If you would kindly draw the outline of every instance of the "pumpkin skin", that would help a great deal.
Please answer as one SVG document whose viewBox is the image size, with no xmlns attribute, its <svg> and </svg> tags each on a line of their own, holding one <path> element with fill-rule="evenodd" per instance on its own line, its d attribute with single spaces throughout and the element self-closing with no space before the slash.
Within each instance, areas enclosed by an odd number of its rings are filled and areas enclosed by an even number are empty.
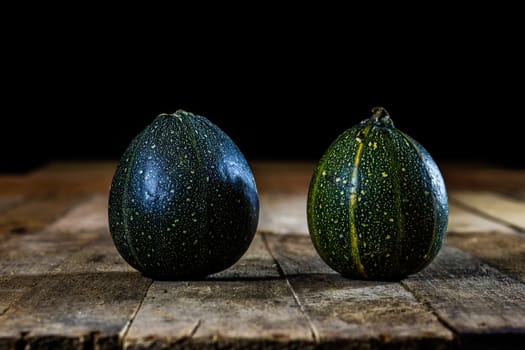
<svg viewBox="0 0 525 350">
<path fill-rule="evenodd" d="M 398 280 L 421 270 L 431 262 L 442 247 L 448 223 L 448 201 L 446 188 L 441 172 L 430 154 L 415 140 L 395 127 L 384 108 L 373 108 L 374 115 L 340 134 L 322 156 L 314 171 L 310 184 L 307 201 L 307 215 L 310 238 L 320 257 L 333 269 L 346 277 L 371 280 Z"/>
<path fill-rule="evenodd" d="M 117 250 L 130 265 L 148 277 L 156 279 L 197 279 L 225 269 L 233 264 L 245 253 L 253 238 L 258 224 L 259 200 L 255 182 L 250 168 L 244 156 L 228 135 L 206 118 L 179 109 L 175 114 L 161 114 L 133 139 L 121 158 L 113 177 L 109 197 L 108 215 L 110 232 Z"/>
</svg>

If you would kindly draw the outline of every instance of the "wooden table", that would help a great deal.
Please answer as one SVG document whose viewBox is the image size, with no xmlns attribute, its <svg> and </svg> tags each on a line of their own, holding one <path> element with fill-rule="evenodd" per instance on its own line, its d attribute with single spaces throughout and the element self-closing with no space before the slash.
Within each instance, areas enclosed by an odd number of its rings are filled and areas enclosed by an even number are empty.
<svg viewBox="0 0 525 350">
<path fill-rule="evenodd" d="M 345 279 L 326 266 L 315 253 L 308 236 L 305 215 L 306 193 L 314 164 L 297 162 L 252 162 L 261 200 L 261 213 L 258 231 L 249 250 L 235 266 L 204 280 L 161 282 L 143 277 L 124 262 L 114 248 L 107 226 L 107 195 L 116 162 L 59 163 L 50 164 L 29 174 L 0 176 L 0 349 L 55 348 L 88 349 L 239 348 L 452 349 L 525 348 L 525 170 L 500 169 L 482 164 L 445 164 L 441 166 L 449 192 L 450 216 L 446 244 L 431 265 L 422 271 L 399 282 L 374 282 Z"/>
</svg>

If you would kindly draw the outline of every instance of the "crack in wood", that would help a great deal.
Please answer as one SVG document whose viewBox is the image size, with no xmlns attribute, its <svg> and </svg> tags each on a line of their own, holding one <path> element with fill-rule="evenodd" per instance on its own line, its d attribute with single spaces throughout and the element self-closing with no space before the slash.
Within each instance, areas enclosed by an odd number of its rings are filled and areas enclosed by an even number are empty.
<svg viewBox="0 0 525 350">
<path fill-rule="evenodd" d="M 140 310 L 146 298 L 146 296 L 148 292 L 153 284 L 154 280 L 151 280 L 151 281 L 148 286 L 145 290 L 143 295 L 139 303 L 128 321 L 124 326 L 119 334 L 119 348 L 123 348 L 125 338 L 130 329 L 132 324 Z"/>
<path fill-rule="evenodd" d="M 492 221 L 502 224 L 521 234 L 525 233 L 525 228 L 507 221 L 507 220 L 494 216 L 486 212 L 468 204 L 465 202 L 454 197 L 453 194 L 449 196 L 449 202 L 463 209 Z"/>
<path fill-rule="evenodd" d="M 266 238 L 266 234 L 262 234 L 262 239 L 266 248 L 272 257 L 280 275 L 284 278 L 288 287 L 291 292 L 294 299 L 300 310 L 302 315 L 304 316 L 307 321 L 313 341 L 317 344 L 320 344 L 320 339 L 319 334 L 316 328 L 299 299 L 298 296 L 281 266 L 270 247 Z"/>
<path fill-rule="evenodd" d="M 492 336 L 499 337 L 501 341 L 501 348 L 512 345 L 513 339 L 524 336 L 523 332 L 525 324 L 519 314 L 524 310 L 522 301 L 525 297 L 521 282 L 484 262 L 480 257 L 472 255 L 460 249 L 446 245 L 433 263 L 416 275 L 410 276 L 400 283 L 407 290 L 422 304 L 432 312 L 442 325 L 452 332 L 456 348 L 474 348 L 472 344 L 482 344 Z"/>
<path fill-rule="evenodd" d="M 202 323 L 202 321 L 203 320 L 199 319 L 192 328 L 188 335 L 188 338 L 192 338 L 196 333 L 198 329 Z"/>
<path fill-rule="evenodd" d="M 446 319 L 439 315 L 433 307 L 430 301 L 420 297 L 405 283 L 402 281 L 400 281 L 401 286 L 408 292 L 421 304 L 426 308 L 428 312 L 432 314 L 437 319 L 440 324 L 451 332 L 453 336 L 453 342 L 457 345 L 459 341 L 459 334 L 454 328 Z"/>
<path fill-rule="evenodd" d="M 305 189 L 312 167 L 290 174 L 289 164 L 277 173 L 262 169 L 261 192 L 266 215 L 249 253 L 235 266 L 201 281 L 157 283 L 141 276 L 122 260 L 112 246 L 106 222 L 107 188 L 115 164 L 94 172 L 91 165 L 76 173 L 61 169 L 47 175 L 16 180 L 16 187 L 0 181 L 3 192 L 0 198 L 0 246 L 2 250 L 0 288 L 0 349 L 58 348 L 91 349 L 228 348 L 334 348 L 443 349 L 521 349 L 525 340 L 524 299 L 525 267 L 525 193 L 522 185 L 515 185 L 516 192 L 481 187 L 476 191 L 459 189 L 450 192 L 451 223 L 444 249 L 432 264 L 418 274 L 394 283 L 346 280 L 324 265 L 309 242 L 304 219 Z M 492 176 L 499 186 L 502 180 L 499 176 Z M 283 174 L 289 178 L 283 186 Z M 256 175 L 261 180 L 261 167 Z"/>
</svg>

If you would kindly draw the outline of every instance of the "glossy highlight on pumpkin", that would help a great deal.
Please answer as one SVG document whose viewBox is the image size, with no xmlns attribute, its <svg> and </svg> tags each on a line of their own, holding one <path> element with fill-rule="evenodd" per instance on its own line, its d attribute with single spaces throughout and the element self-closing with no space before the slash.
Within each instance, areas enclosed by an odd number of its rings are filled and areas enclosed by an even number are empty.
<svg viewBox="0 0 525 350">
<path fill-rule="evenodd" d="M 345 131 L 331 144 L 316 166 L 309 187 L 307 206 L 308 227 L 313 245 L 323 260 L 336 271 L 350 278 L 377 280 L 397 280 L 419 271 L 429 264 L 438 253 L 444 241 L 448 222 L 448 200 L 444 180 L 436 163 L 427 151 L 415 140 L 395 127 L 393 121 L 385 110 L 379 107 L 374 109 L 372 117 Z"/>
<path fill-rule="evenodd" d="M 170 114 L 161 114 L 132 140 L 119 162 L 111 184 L 108 213 L 110 231 L 117 250 L 129 264 L 147 276 L 157 279 L 189 279 L 202 278 L 210 274 L 224 270 L 236 262 L 246 251 L 252 240 L 258 224 L 259 200 L 255 182 L 250 168 L 244 156 L 228 135 L 206 118 L 182 110 Z"/>
</svg>

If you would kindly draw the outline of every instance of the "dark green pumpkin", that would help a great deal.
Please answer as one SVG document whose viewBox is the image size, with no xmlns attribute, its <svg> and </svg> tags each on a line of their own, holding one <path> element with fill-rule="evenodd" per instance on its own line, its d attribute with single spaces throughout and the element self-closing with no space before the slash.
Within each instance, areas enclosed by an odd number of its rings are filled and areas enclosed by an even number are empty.
<svg viewBox="0 0 525 350">
<path fill-rule="evenodd" d="M 258 223 L 259 201 L 253 174 L 244 156 L 228 135 L 206 118 L 180 110 L 173 114 L 161 114 L 132 140 L 119 162 L 111 184 L 108 213 L 110 231 L 117 250 L 129 264 L 147 276 L 157 279 L 196 279 L 226 269 L 236 262 L 246 251 L 252 240 Z"/>
<path fill-rule="evenodd" d="M 314 170 L 309 189 L 307 205 L 308 226 L 312 243 L 323 260 L 332 268 L 344 276 L 360 279 L 383 280 L 397 280 L 419 271 L 429 264 L 437 254 L 444 241 L 448 220 L 448 204 L 445 183 L 436 163 L 425 149 L 411 137 L 396 128 L 384 108 L 374 108 L 374 115 L 342 133 L 329 147 Z"/>
</svg>

